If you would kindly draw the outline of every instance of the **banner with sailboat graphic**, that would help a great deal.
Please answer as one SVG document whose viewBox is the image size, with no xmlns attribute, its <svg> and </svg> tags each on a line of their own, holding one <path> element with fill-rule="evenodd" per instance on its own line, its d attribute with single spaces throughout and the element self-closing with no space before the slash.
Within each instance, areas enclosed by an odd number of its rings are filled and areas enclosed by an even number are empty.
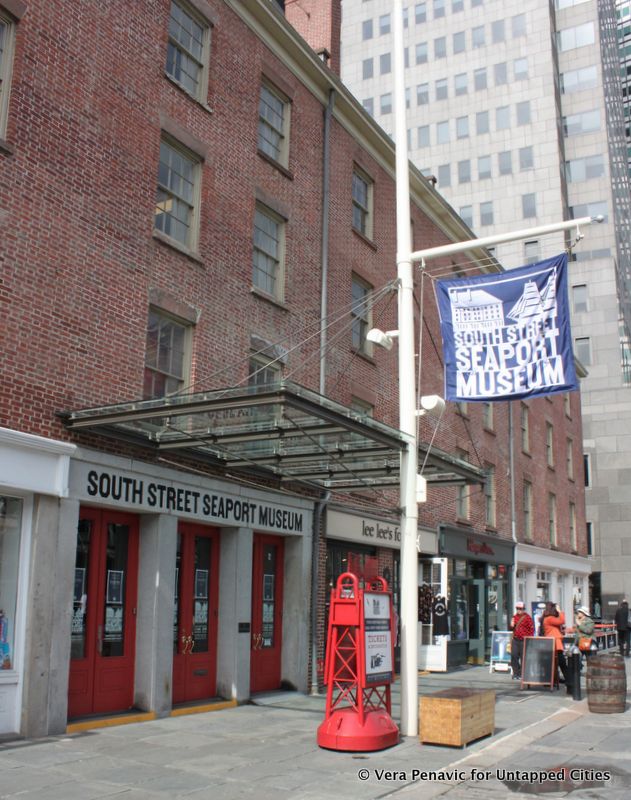
<svg viewBox="0 0 631 800">
<path fill-rule="evenodd" d="M 445 398 L 452 401 L 493 401 L 533 397 L 578 389 L 573 357 L 567 289 L 567 253 L 546 260 L 499 274 L 478 276 L 466 279 L 442 280 L 435 283 L 441 324 L 445 367 Z"/>
</svg>

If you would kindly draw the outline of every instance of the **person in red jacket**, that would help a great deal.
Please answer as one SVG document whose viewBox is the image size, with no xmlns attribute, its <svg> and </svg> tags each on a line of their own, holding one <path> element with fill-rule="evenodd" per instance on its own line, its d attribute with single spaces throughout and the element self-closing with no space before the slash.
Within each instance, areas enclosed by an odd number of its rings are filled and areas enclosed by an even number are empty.
<svg viewBox="0 0 631 800">
<path fill-rule="evenodd" d="M 560 609 L 558 605 L 551 602 L 547 602 L 542 617 L 542 632 L 544 637 L 550 637 L 555 639 L 555 646 L 558 666 L 561 670 L 568 694 L 572 693 L 570 682 L 568 665 L 564 654 L 563 637 L 565 630 L 565 615 Z"/>
<path fill-rule="evenodd" d="M 519 679 L 521 676 L 524 637 L 534 636 L 534 624 L 530 615 L 525 611 L 525 607 L 523 601 L 517 601 L 515 605 L 515 613 L 510 624 L 510 628 L 513 632 L 511 647 L 511 665 L 514 679 Z"/>
</svg>

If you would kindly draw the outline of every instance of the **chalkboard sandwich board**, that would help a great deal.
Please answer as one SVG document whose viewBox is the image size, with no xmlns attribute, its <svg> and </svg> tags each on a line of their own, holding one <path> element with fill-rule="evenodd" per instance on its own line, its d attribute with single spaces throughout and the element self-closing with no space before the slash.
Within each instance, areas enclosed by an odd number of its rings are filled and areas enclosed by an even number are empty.
<svg viewBox="0 0 631 800">
<path fill-rule="evenodd" d="M 556 674 L 556 640 L 552 637 L 525 637 L 524 642 L 521 681 L 521 687 L 533 685 L 549 686 L 552 691 L 554 687 Z"/>
</svg>

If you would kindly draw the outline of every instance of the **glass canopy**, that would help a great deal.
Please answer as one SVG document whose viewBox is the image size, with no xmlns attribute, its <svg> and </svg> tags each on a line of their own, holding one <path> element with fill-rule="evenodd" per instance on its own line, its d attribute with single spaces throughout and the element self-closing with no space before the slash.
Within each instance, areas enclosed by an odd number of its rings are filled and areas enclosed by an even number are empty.
<svg viewBox="0 0 631 800">
<path fill-rule="evenodd" d="M 276 477 L 283 482 L 301 482 L 325 489 L 342 491 L 377 488 L 399 487 L 399 454 L 408 445 L 402 432 L 289 381 L 271 385 L 233 388 L 63 412 L 59 414 L 68 430 L 108 435 L 143 445 L 160 453 L 173 452 L 238 471 Z M 432 447 L 426 459 L 428 445 L 422 443 L 418 446 L 420 464 L 425 461 L 424 476 L 430 482 L 445 484 L 484 483 L 484 470 Z"/>
</svg>

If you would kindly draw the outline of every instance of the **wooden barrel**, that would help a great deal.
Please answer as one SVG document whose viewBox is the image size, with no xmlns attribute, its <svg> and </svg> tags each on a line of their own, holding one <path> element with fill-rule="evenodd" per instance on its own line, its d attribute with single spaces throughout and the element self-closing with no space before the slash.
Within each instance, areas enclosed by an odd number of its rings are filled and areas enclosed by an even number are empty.
<svg viewBox="0 0 631 800">
<path fill-rule="evenodd" d="M 621 713 L 625 711 L 626 703 L 626 675 L 624 658 L 617 654 L 591 655 L 587 660 L 587 676 L 586 680 L 588 707 L 591 712 L 598 713 Z"/>
</svg>

